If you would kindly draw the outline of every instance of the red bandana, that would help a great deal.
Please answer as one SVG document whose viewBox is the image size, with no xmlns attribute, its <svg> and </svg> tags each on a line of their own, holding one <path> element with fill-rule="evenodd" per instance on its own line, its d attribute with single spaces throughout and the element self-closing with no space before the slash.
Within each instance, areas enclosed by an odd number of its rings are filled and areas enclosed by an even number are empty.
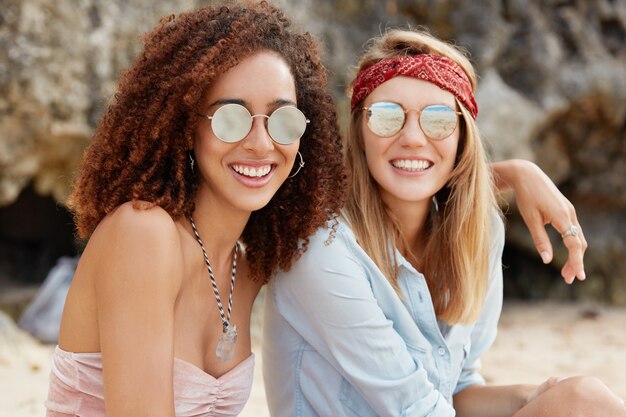
<svg viewBox="0 0 626 417">
<path fill-rule="evenodd" d="M 471 84 L 467 76 L 460 66 L 451 60 L 442 56 L 427 54 L 419 54 L 411 56 L 404 56 L 382 60 L 372 65 L 359 73 L 354 83 L 351 101 L 351 111 L 355 109 L 359 102 L 366 98 L 374 89 L 384 82 L 396 76 L 409 76 L 430 82 L 451 93 L 464 105 L 475 119 L 479 110 L 473 95 Z"/>
</svg>

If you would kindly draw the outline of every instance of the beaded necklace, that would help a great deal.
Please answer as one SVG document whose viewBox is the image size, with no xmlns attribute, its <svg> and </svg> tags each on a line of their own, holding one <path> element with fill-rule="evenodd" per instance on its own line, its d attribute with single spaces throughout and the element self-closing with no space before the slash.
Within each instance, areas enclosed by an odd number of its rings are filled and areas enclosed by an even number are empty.
<svg viewBox="0 0 626 417">
<path fill-rule="evenodd" d="M 231 276 L 231 281 L 229 299 L 227 307 L 227 315 L 224 311 L 214 275 L 204 245 L 196 228 L 192 217 L 190 217 L 191 226 L 203 253 L 205 263 L 207 267 L 223 325 L 223 333 L 218 342 L 216 350 L 216 356 L 221 362 L 226 362 L 232 359 L 235 351 L 235 345 L 237 337 L 237 331 L 236 326 L 230 324 L 230 320 L 232 303 L 236 272 L 236 263 L 238 248 L 238 243 L 235 244 Z"/>
</svg>

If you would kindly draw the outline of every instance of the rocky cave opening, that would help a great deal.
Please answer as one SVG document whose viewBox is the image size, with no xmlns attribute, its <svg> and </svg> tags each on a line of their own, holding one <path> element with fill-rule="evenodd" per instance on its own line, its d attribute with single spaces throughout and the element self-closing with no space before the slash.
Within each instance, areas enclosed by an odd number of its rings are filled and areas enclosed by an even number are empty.
<svg viewBox="0 0 626 417">
<path fill-rule="evenodd" d="M 65 207 L 58 203 L 51 197 L 44 197 L 37 194 L 32 186 L 28 186 L 21 193 L 18 199 L 10 205 L 0 208 L 0 308 L 17 317 L 32 298 L 47 275 L 61 257 L 66 256 L 72 257 L 78 253 L 79 249 L 74 233 L 74 229 L 71 215 Z"/>
</svg>

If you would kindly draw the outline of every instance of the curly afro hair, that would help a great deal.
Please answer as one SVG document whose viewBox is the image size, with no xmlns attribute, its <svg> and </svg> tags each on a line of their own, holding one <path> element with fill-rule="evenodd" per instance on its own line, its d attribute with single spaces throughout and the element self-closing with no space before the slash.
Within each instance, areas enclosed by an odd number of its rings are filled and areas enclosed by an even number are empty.
<svg viewBox="0 0 626 417">
<path fill-rule="evenodd" d="M 312 120 L 301 140 L 300 149 L 306 164 L 299 174 L 285 182 L 266 207 L 252 213 L 241 237 L 254 278 L 266 280 L 279 268 L 288 269 L 295 258 L 306 248 L 308 237 L 343 205 L 347 179 L 342 161 L 341 142 L 334 105 L 327 89 L 327 77 L 316 41 L 310 34 L 296 31 L 281 10 L 264 1 L 211 6 L 163 19 L 155 29 L 144 37 L 145 48 L 134 65 L 121 78 L 113 101 L 106 111 L 87 152 L 67 206 L 73 210 L 79 237 L 88 238 L 101 220 L 116 207 L 128 201 L 147 201 L 164 209 L 175 219 L 192 214 L 198 179 L 188 164 L 188 153 L 193 145 L 194 132 L 199 121 L 194 113 L 205 93 L 217 77 L 248 56 L 262 50 L 275 51 L 283 57 L 290 67 L 295 80 L 298 107 Z"/>
</svg>

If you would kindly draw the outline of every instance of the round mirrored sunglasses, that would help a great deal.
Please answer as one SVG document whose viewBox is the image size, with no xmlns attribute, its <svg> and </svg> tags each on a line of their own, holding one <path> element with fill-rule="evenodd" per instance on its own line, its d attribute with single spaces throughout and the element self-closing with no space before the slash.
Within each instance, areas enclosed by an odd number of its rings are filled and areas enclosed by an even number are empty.
<svg viewBox="0 0 626 417">
<path fill-rule="evenodd" d="M 307 124 L 310 122 L 300 110 L 293 106 L 286 106 L 280 107 L 273 111 L 270 116 L 262 114 L 251 115 L 247 108 L 239 104 L 231 103 L 220 106 L 212 115 L 198 114 L 211 122 L 211 127 L 215 136 L 222 141 L 229 143 L 237 142 L 243 140 L 251 131 L 254 117 L 262 117 L 267 118 L 267 129 L 270 136 L 274 141 L 280 144 L 289 144 L 293 143 L 302 137 L 306 129 Z"/>
<path fill-rule="evenodd" d="M 376 102 L 367 107 L 362 108 L 367 111 L 367 125 L 372 132 L 377 135 L 383 137 L 389 137 L 398 133 L 404 126 L 406 119 L 406 114 L 411 111 L 416 111 L 418 114 L 420 127 L 426 136 L 432 140 L 441 140 L 450 136 L 456 129 L 458 122 L 458 116 L 463 113 L 458 112 L 446 105 L 429 105 L 420 110 L 418 109 L 406 109 L 399 104 L 394 102 Z"/>
</svg>

